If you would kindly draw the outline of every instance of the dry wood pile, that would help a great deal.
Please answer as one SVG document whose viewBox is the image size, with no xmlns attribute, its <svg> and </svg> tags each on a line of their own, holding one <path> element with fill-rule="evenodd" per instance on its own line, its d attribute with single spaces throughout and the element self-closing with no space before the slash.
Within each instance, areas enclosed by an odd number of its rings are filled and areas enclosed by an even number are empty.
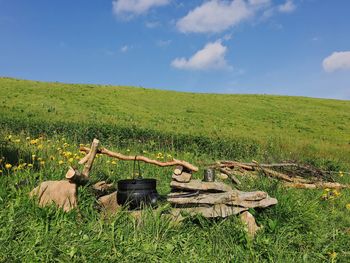
<svg viewBox="0 0 350 263">
<path fill-rule="evenodd" d="M 251 176 L 256 177 L 260 174 L 269 177 L 281 180 L 286 187 L 300 188 L 305 189 L 325 189 L 323 188 L 335 189 L 350 188 L 350 185 L 341 184 L 334 181 L 330 172 L 324 171 L 309 165 L 302 165 L 295 163 L 264 164 L 260 164 L 255 161 L 251 163 L 243 163 L 235 161 L 220 161 L 210 166 L 220 170 L 220 172 L 230 177 L 234 183 L 239 184 L 241 183 L 237 178 L 237 176 Z"/>
<path fill-rule="evenodd" d="M 222 182 L 206 182 L 199 180 L 192 179 L 190 173 L 181 167 L 177 167 L 174 171 L 170 185 L 172 189 L 171 193 L 167 197 L 167 201 L 173 206 L 172 215 L 181 217 L 181 214 L 185 214 L 194 215 L 199 214 L 207 218 L 226 217 L 244 212 L 241 216 L 241 218 L 247 225 L 249 234 L 253 236 L 258 228 L 252 215 L 247 210 L 250 208 L 265 208 L 277 204 L 277 199 L 271 197 L 264 191 L 245 192 L 237 190 Z"/>
</svg>

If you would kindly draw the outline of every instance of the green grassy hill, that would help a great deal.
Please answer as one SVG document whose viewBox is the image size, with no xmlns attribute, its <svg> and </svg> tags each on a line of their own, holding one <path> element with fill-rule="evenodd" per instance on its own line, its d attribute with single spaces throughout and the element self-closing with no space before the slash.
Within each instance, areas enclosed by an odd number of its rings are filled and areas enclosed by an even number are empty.
<svg viewBox="0 0 350 263">
<path fill-rule="evenodd" d="M 200 170 L 192 176 L 197 179 L 201 179 L 206 165 L 218 159 L 235 159 L 268 162 L 292 159 L 305 163 L 310 163 L 327 170 L 333 170 L 331 178 L 337 182 L 350 184 L 350 152 L 350 101 L 344 101 L 291 97 L 256 95 L 225 95 L 184 93 L 127 87 L 49 83 L 0 78 L 0 262 L 228 262 L 350 262 L 350 190 L 312 189 L 308 190 L 285 188 L 279 180 L 268 178 L 262 173 L 255 179 L 246 175 L 238 176 L 242 184 L 238 186 L 227 180 L 223 182 L 243 191 L 261 190 L 278 199 L 278 205 L 264 209 L 250 209 L 261 229 L 253 240 L 247 237 L 244 228 L 238 217 L 234 216 L 221 220 L 207 220 L 200 216 L 188 217 L 181 223 L 168 220 L 161 215 L 171 208 L 167 202 L 160 202 L 158 211 L 145 210 L 140 220 L 136 220 L 125 211 L 119 211 L 107 219 L 97 208 L 96 197 L 89 184 L 78 188 L 78 209 L 67 214 L 55 207 L 39 208 L 34 200 L 30 199 L 28 193 L 42 181 L 63 179 L 69 165 L 79 167 L 78 160 L 83 156 L 79 151 L 79 143 L 90 144 L 93 137 L 99 137 L 102 145 L 125 154 L 142 154 L 153 159 L 168 160 L 175 158 L 184 160 L 199 166 Z M 105 156 L 97 155 L 91 174 L 91 184 L 103 180 L 116 184 L 118 180 L 132 177 L 132 162 L 115 161 Z M 157 179 L 157 190 L 161 195 L 169 194 L 172 168 L 162 168 L 141 163 L 143 177 Z"/>
<path fill-rule="evenodd" d="M 25 128 L 37 132 L 50 132 L 54 130 L 67 131 L 79 138 L 97 136 L 116 140 L 136 139 L 166 141 L 177 147 L 190 144 L 196 144 L 197 148 L 202 151 L 234 158 L 250 158 L 264 155 L 264 159 L 273 156 L 272 160 L 277 158 L 297 159 L 303 157 L 310 159 L 327 159 L 350 163 L 350 101 L 267 95 L 228 95 L 187 93 L 130 87 L 52 83 L 0 78 L 0 121 L 3 126 L 19 130 Z"/>
</svg>

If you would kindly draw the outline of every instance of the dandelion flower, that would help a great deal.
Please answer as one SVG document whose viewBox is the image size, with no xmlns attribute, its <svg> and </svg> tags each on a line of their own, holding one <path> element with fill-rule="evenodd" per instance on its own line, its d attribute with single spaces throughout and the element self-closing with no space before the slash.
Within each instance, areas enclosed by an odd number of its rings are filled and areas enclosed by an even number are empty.
<svg viewBox="0 0 350 263">
<path fill-rule="evenodd" d="M 339 177 L 343 177 L 344 175 L 345 174 L 341 171 L 339 171 Z"/>
<path fill-rule="evenodd" d="M 33 168 L 33 164 L 28 164 L 27 167 L 31 168 L 32 166 Z"/>
<path fill-rule="evenodd" d="M 4 171 L 0 170 L 0 174 L 4 173 L 2 172 Z"/>
<path fill-rule="evenodd" d="M 346 203 L 346 207 L 349 211 L 350 209 L 350 203 L 348 203 L 347 205 Z"/>
<path fill-rule="evenodd" d="M 69 158 L 68 160 L 71 164 L 74 160 L 73 158 Z"/>
<path fill-rule="evenodd" d="M 62 165 L 64 162 L 65 161 L 59 160 L 58 163 L 60 165 Z"/>
<path fill-rule="evenodd" d="M 40 165 L 43 165 L 41 166 L 45 165 L 45 161 L 40 161 Z"/>
<path fill-rule="evenodd" d="M 112 161 L 111 164 L 116 165 L 118 163 L 116 161 Z"/>
<path fill-rule="evenodd" d="M 5 166 L 6 169 L 9 170 L 13 167 L 12 166 L 10 163 L 6 163 Z"/>
</svg>

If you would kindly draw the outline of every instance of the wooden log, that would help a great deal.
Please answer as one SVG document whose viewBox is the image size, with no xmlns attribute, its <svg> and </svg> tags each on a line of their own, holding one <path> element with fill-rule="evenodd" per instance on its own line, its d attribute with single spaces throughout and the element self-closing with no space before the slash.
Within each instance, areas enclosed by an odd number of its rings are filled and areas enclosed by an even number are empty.
<svg viewBox="0 0 350 263">
<path fill-rule="evenodd" d="M 202 191 L 226 192 L 232 191 L 232 188 L 228 185 L 221 182 L 204 182 L 200 180 L 192 180 L 188 183 L 184 183 L 173 181 L 169 184 L 172 188 L 179 189 L 197 191 L 197 190 Z"/>
<path fill-rule="evenodd" d="M 95 157 L 97 153 L 100 142 L 98 141 L 100 140 L 94 139 L 91 145 L 91 148 L 88 155 L 88 158 L 85 164 L 82 172 L 82 176 L 87 177 L 88 179 L 90 171 L 92 167 Z"/>
<path fill-rule="evenodd" d="M 175 170 L 174 171 L 175 176 L 176 175 L 180 175 L 181 174 L 183 170 L 183 166 L 178 166 L 180 165 L 176 166 Z"/>
<path fill-rule="evenodd" d="M 191 204 L 210 204 L 210 205 L 227 203 L 233 200 L 238 198 L 238 193 L 233 191 L 229 191 L 231 192 L 217 193 L 207 193 L 192 197 L 188 197 L 172 198 L 171 196 L 167 198 L 167 201 L 171 203 L 172 204 L 178 205 Z"/>
<path fill-rule="evenodd" d="M 243 192 L 235 190 L 231 192 L 217 193 L 203 193 L 197 196 L 192 197 L 174 198 L 171 196 L 167 199 L 171 204 L 178 205 L 211 205 L 222 204 L 238 206 L 250 208 L 255 208 L 259 207 L 264 208 L 273 205 L 277 204 L 277 199 L 269 197 L 266 193 L 261 191 L 253 192 Z"/>
<path fill-rule="evenodd" d="M 244 225 L 245 224 L 247 228 L 247 233 L 250 238 L 253 238 L 258 230 L 260 229 L 256 223 L 255 219 L 253 215 L 247 211 L 244 211 L 244 212 L 240 214 L 240 218 Z"/>
<path fill-rule="evenodd" d="M 187 214 L 191 216 L 198 215 L 198 214 L 203 216 L 207 218 L 215 218 L 220 217 L 225 218 L 229 216 L 238 214 L 244 211 L 249 210 L 247 209 L 249 208 L 228 206 L 223 204 L 219 204 L 217 205 L 205 207 L 197 207 L 179 208 L 175 208 L 171 210 L 171 214 L 174 218 L 178 218 L 182 214 Z"/>
<path fill-rule="evenodd" d="M 225 203 L 228 205 L 239 206 L 247 208 L 265 208 L 274 205 L 276 205 L 278 202 L 276 198 L 267 197 L 267 198 L 260 200 L 256 201 L 240 200 L 235 200 Z"/>
<path fill-rule="evenodd" d="M 238 185 L 241 185 L 241 183 L 238 179 L 232 172 L 231 170 L 226 167 L 224 168 L 220 168 L 220 172 L 225 174 L 231 178 L 232 182 Z"/>
<path fill-rule="evenodd" d="M 298 183 L 294 182 L 290 183 L 291 182 L 286 182 L 283 184 L 287 187 L 305 189 L 327 189 L 325 188 L 334 189 L 349 189 L 350 187 L 350 185 L 340 184 L 341 183 L 326 182 L 322 182 L 308 183 Z"/>
<path fill-rule="evenodd" d="M 178 182 L 187 183 L 191 180 L 192 175 L 191 173 L 183 172 L 179 175 L 173 174 L 172 177 L 172 179 Z"/>
<path fill-rule="evenodd" d="M 185 161 L 181 160 L 174 159 L 171 161 L 166 162 L 162 162 L 148 158 L 144 156 L 136 156 L 136 160 L 151 164 L 153 164 L 161 167 L 174 166 L 179 165 L 184 167 L 190 170 L 190 171 L 197 172 L 199 168 Z M 120 153 L 110 151 L 105 148 L 103 148 L 99 150 L 98 149 L 97 153 L 105 154 L 105 155 L 122 160 L 130 161 L 134 161 L 135 160 L 135 156 L 127 156 Z M 80 151 L 87 152 L 91 151 L 90 150 L 90 149 L 86 147 L 80 147 Z"/>
<path fill-rule="evenodd" d="M 98 199 L 98 203 L 102 208 L 104 213 L 107 214 L 113 214 L 117 212 L 120 207 L 117 202 L 117 193 L 116 191 L 108 195 L 105 195 L 101 197 Z"/>
<path fill-rule="evenodd" d="M 239 162 L 233 161 L 220 161 L 220 167 L 230 167 L 228 168 L 238 167 L 242 168 L 246 170 L 254 170 L 254 168 L 252 166 L 244 164 Z"/>
</svg>

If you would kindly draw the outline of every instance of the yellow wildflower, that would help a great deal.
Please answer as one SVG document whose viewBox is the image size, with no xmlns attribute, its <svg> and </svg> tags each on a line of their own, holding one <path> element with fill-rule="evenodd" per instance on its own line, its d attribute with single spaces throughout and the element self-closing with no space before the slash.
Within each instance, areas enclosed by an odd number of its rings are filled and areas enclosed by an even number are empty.
<svg viewBox="0 0 350 263">
<path fill-rule="evenodd" d="M 43 165 L 41 166 L 45 165 L 45 161 L 40 161 L 40 165 Z"/>
<path fill-rule="evenodd" d="M 30 140 L 30 139 L 29 135 L 27 138 L 26 136 L 26 140 Z"/>
<path fill-rule="evenodd" d="M 32 139 L 30 142 L 31 145 L 36 145 L 39 141 L 39 139 Z"/>
<path fill-rule="evenodd" d="M 33 168 L 33 164 L 28 164 L 27 167 L 31 168 L 32 166 Z"/>
<path fill-rule="evenodd" d="M 32 160 L 35 160 L 36 156 L 36 155 L 33 154 L 32 156 Z"/>
<path fill-rule="evenodd" d="M 19 139 L 17 139 L 13 141 L 16 143 L 20 143 L 21 140 Z"/>
<path fill-rule="evenodd" d="M 348 203 L 347 205 L 346 203 L 346 207 L 349 211 L 350 209 L 350 203 Z"/>
<path fill-rule="evenodd" d="M 130 149 L 125 150 L 128 152 L 130 152 Z"/>
<path fill-rule="evenodd" d="M 36 147 L 40 150 L 43 149 L 43 145 L 41 144 Z"/>
<path fill-rule="evenodd" d="M 336 259 L 337 258 L 337 254 L 334 250 L 332 253 L 329 253 L 329 257 L 333 260 L 332 261 Z"/>
<path fill-rule="evenodd" d="M 0 174 L 4 173 L 3 172 L 0 168 Z"/>
<path fill-rule="evenodd" d="M 59 160 L 58 163 L 60 165 L 62 165 L 64 162 L 65 161 Z"/>
<path fill-rule="evenodd" d="M 6 169 L 8 170 L 12 168 L 12 165 L 10 163 L 6 163 L 5 166 Z"/>
<path fill-rule="evenodd" d="M 118 163 L 116 161 L 112 161 L 111 164 L 116 165 Z"/>
<path fill-rule="evenodd" d="M 74 160 L 73 158 L 69 158 L 68 160 L 71 164 Z"/>
<path fill-rule="evenodd" d="M 343 177 L 344 175 L 345 174 L 341 171 L 339 171 L 339 177 Z"/>
<path fill-rule="evenodd" d="M 38 161 L 42 161 L 43 159 L 40 157 L 37 158 Z"/>
</svg>

